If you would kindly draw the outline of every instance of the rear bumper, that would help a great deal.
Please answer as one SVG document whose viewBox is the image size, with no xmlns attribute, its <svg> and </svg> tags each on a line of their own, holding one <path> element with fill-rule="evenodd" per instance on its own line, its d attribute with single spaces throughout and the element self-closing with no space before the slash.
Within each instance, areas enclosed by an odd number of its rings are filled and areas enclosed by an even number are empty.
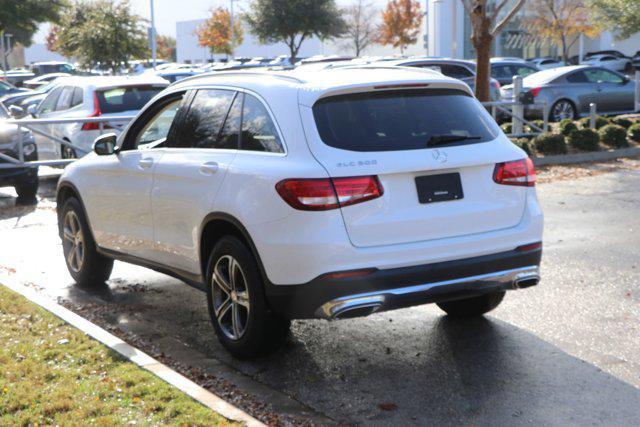
<svg viewBox="0 0 640 427">
<path fill-rule="evenodd" d="M 431 303 L 472 297 L 496 291 L 517 289 L 536 285 L 539 280 L 539 266 L 541 258 L 541 248 L 524 252 L 514 250 L 496 254 L 416 266 L 379 270 L 365 276 L 348 278 L 329 278 L 325 275 L 301 285 L 267 285 L 266 292 L 270 306 L 278 315 L 289 318 L 322 318 L 329 319 L 362 316 L 375 312 Z"/>
</svg>

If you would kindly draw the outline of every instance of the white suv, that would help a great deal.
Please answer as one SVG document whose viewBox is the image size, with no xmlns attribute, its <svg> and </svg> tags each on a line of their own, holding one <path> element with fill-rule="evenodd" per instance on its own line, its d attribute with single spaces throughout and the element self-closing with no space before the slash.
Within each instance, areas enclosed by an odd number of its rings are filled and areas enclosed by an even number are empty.
<svg viewBox="0 0 640 427">
<path fill-rule="evenodd" d="M 141 265 L 172 275 L 206 291 L 213 327 L 224 346 L 237 357 L 251 357 L 277 348 L 285 338 L 292 318 L 343 318 L 367 315 L 374 312 L 434 302 L 452 316 L 479 316 L 500 304 L 506 290 L 538 284 L 543 218 L 535 193 L 535 171 L 526 154 L 510 142 L 464 83 L 429 70 L 373 66 L 308 72 L 230 72 L 198 76 L 175 83 L 152 100 L 119 136 L 105 134 L 95 142 L 94 153 L 69 166 L 60 180 L 58 194 L 59 230 L 69 271 L 76 281 L 84 285 L 100 285 L 109 278 L 114 258 Z"/>
</svg>

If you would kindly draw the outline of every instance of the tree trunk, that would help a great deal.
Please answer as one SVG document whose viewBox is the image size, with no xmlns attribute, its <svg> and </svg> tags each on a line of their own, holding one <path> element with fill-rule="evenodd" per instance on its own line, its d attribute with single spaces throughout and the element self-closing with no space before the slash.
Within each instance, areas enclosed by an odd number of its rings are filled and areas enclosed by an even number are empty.
<svg viewBox="0 0 640 427">
<path fill-rule="evenodd" d="M 490 101 L 490 61 L 492 36 L 487 35 L 480 40 L 484 40 L 479 43 L 474 43 L 474 48 L 476 49 L 477 57 L 477 66 L 475 84 L 475 94 L 478 100 L 482 102 L 486 102 Z"/>
</svg>

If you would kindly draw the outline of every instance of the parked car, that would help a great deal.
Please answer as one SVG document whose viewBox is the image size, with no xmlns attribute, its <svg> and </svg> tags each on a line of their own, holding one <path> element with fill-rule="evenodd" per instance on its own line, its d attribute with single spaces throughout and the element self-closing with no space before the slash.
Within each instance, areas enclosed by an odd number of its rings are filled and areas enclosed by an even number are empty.
<svg viewBox="0 0 640 427">
<path fill-rule="evenodd" d="M 6 96 L 0 99 L 4 106 L 11 111 L 15 109 L 11 107 L 19 107 L 21 111 L 17 111 L 13 113 L 14 117 L 21 118 L 27 115 L 30 108 L 33 108 L 39 104 L 46 96 L 53 89 L 65 79 L 65 77 L 60 77 L 43 86 L 36 90 L 31 90 Z"/>
<path fill-rule="evenodd" d="M 473 91 L 475 87 L 476 63 L 471 61 L 439 58 L 427 58 L 414 57 L 410 58 L 383 62 L 389 66 L 400 66 L 415 67 L 433 69 L 441 73 L 446 76 L 461 80 L 467 84 Z M 490 84 L 490 92 L 491 100 L 496 101 L 500 100 L 500 83 L 495 79 L 491 77 Z"/>
<path fill-rule="evenodd" d="M 491 76 L 495 79 L 502 85 L 507 85 L 512 84 L 514 75 L 515 76 L 525 77 L 539 71 L 537 67 L 522 60 L 507 58 L 492 58 L 490 62 L 491 72 Z"/>
<path fill-rule="evenodd" d="M 23 87 L 28 89 L 32 89 L 34 90 L 44 86 L 53 81 L 61 77 L 70 77 L 72 74 L 64 73 L 51 73 L 49 74 L 45 74 L 23 82 Z"/>
<path fill-rule="evenodd" d="M 523 79 L 523 91 L 538 103 L 546 102 L 549 107 L 549 121 L 559 121 L 566 118 L 575 119 L 579 117 L 588 115 L 590 110 L 589 103 L 596 103 L 598 114 L 618 114 L 632 112 L 634 108 L 634 100 L 635 82 L 621 74 L 601 67 L 578 65 L 546 70 L 528 76 Z M 539 105 L 527 105 L 525 109 L 525 118 L 538 119 L 543 117 L 543 107 Z M 513 85 L 502 86 L 502 95 L 505 100 L 513 100 Z"/>
<path fill-rule="evenodd" d="M 151 99 L 168 85 L 167 81 L 156 77 L 74 77 L 65 79 L 63 83 L 54 88 L 31 113 L 34 118 L 46 119 L 133 116 Z M 41 130 L 60 139 L 68 141 L 80 147 L 83 152 L 79 152 L 68 146 L 60 147 L 60 145 L 41 135 L 36 136 L 41 157 L 62 158 L 76 158 L 90 152 L 95 138 L 101 134 L 100 125 L 96 123 L 59 123 L 61 124 L 37 125 Z M 110 129 L 118 133 L 127 124 L 120 122 L 105 122 L 102 129 Z"/>
<path fill-rule="evenodd" d="M 553 58 L 535 58 L 528 61 L 530 62 L 539 69 L 542 70 L 551 69 L 560 67 L 565 66 L 564 62 L 557 60 Z"/>
<path fill-rule="evenodd" d="M 54 73 L 59 73 L 74 74 L 76 71 L 75 67 L 71 64 L 67 62 L 57 61 L 48 61 L 44 62 L 38 62 L 31 64 L 30 68 L 31 72 L 37 76 Z"/>
<path fill-rule="evenodd" d="M 32 133 L 28 130 L 6 122 L 10 115 L 6 108 L 0 104 L 0 153 L 16 159 L 19 159 L 19 148 L 22 144 L 23 157 L 25 161 L 34 161 L 38 160 L 38 155 L 37 148 Z M 10 186 L 15 188 L 17 194 L 20 201 L 30 201 L 35 198 L 38 188 L 38 167 L 2 168 L 1 166 L 10 163 L 6 160 L 0 157 L 0 187 Z"/>
<path fill-rule="evenodd" d="M 174 276 L 206 291 L 212 323 L 219 340 L 235 357 L 251 357 L 274 350 L 284 342 L 292 318 L 336 319 L 368 315 L 374 312 L 434 302 L 451 316 L 478 316 L 496 307 L 509 290 L 538 284 L 543 219 L 536 196 L 534 167 L 524 152 L 511 143 L 465 84 L 436 72 L 370 66 L 307 72 L 210 73 L 179 82 L 166 89 L 144 108 L 119 137 L 106 134 L 96 140 L 93 153 L 67 167 L 59 182 L 57 197 L 60 234 L 67 267 L 76 283 L 96 287 L 109 278 L 114 258 L 140 264 Z"/>
<path fill-rule="evenodd" d="M 1 73 L 0 78 L 2 80 L 9 83 L 14 86 L 20 88 L 25 80 L 29 80 L 35 77 L 35 74 L 27 70 L 10 70 L 5 73 L 3 72 Z"/>
<path fill-rule="evenodd" d="M 628 58 L 622 58 L 607 54 L 601 54 L 589 56 L 582 61 L 582 64 L 586 65 L 597 66 L 609 69 L 609 70 L 618 71 L 631 72 L 633 69 L 632 59 Z"/>
<path fill-rule="evenodd" d="M 155 75 L 171 83 L 181 80 L 185 78 L 193 76 L 201 73 L 201 71 L 196 71 L 189 69 L 164 69 L 166 70 L 156 71 Z"/>
<path fill-rule="evenodd" d="M 0 79 L 0 98 L 11 95 L 16 94 L 30 93 L 30 90 L 22 88 L 19 88 L 6 81 L 4 81 Z"/>
<path fill-rule="evenodd" d="M 635 54 L 632 58 L 632 62 L 635 70 L 640 70 L 640 49 L 638 52 L 637 50 Z"/>
</svg>

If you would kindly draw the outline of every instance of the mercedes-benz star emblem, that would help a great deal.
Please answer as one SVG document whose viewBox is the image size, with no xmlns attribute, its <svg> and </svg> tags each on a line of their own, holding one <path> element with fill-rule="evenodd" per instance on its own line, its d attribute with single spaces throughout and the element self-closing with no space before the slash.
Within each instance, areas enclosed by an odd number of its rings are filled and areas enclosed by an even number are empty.
<svg viewBox="0 0 640 427">
<path fill-rule="evenodd" d="M 447 153 L 441 150 L 437 149 L 432 152 L 433 158 L 437 161 L 441 163 L 443 163 L 447 162 Z"/>
</svg>

